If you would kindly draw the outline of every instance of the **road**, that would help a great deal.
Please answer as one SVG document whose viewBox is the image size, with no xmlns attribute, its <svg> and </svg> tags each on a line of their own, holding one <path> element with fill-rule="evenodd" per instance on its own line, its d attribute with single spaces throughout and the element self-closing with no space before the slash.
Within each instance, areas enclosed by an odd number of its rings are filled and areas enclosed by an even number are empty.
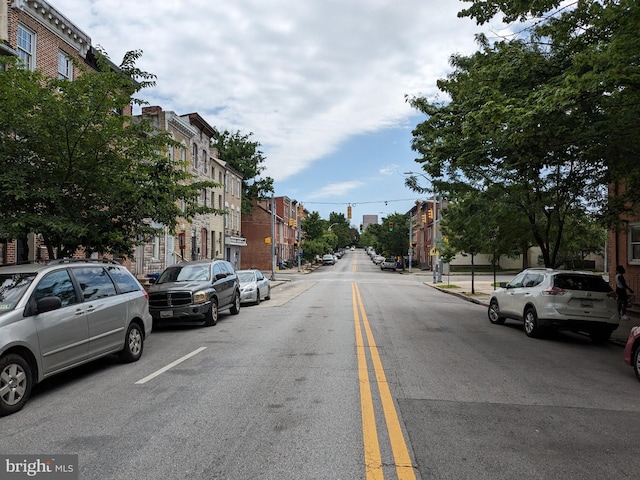
<svg viewBox="0 0 640 480">
<path fill-rule="evenodd" d="M 78 454 L 80 479 L 296 479 L 566 479 L 637 478 L 640 466 L 637 448 L 640 443 L 640 387 L 631 369 L 622 362 L 622 347 L 615 345 L 594 346 L 588 338 L 568 333 L 541 340 L 527 338 L 518 324 L 490 325 L 483 307 L 424 285 L 431 277 L 379 270 L 361 250 L 347 253 L 336 265 L 321 267 L 309 275 L 289 274 L 290 281 L 272 290 L 272 299 L 255 306 L 243 306 L 239 315 L 222 314 L 217 327 L 162 327 L 147 339 L 143 356 L 137 363 L 124 365 L 110 357 L 50 379 L 38 386 L 22 412 L 0 419 L 3 431 L 0 451 L 6 454 Z"/>
</svg>

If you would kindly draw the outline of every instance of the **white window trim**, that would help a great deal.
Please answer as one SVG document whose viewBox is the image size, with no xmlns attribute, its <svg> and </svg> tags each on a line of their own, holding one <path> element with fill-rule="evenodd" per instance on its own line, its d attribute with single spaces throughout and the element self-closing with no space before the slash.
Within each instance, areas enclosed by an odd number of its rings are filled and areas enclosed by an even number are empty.
<svg viewBox="0 0 640 480">
<path fill-rule="evenodd" d="M 21 24 L 18 24 L 18 35 L 16 40 L 17 48 L 19 54 L 23 52 L 28 56 L 30 61 L 26 65 L 27 70 L 35 70 L 36 66 L 36 44 L 37 40 L 36 33 L 32 30 Z M 27 51 L 20 47 L 20 31 L 22 30 L 26 32 L 31 36 L 31 51 Z M 22 56 L 18 56 L 22 59 Z"/>
<path fill-rule="evenodd" d="M 628 224 L 627 239 L 627 252 L 628 264 L 635 265 L 640 265 L 640 258 L 633 258 L 633 245 L 640 245 L 640 241 L 636 242 L 632 242 L 632 229 L 640 231 L 640 222 L 631 222 Z"/>
<path fill-rule="evenodd" d="M 61 50 L 58 50 L 58 78 L 60 79 L 73 80 L 73 63 L 70 56 L 65 52 Z M 61 60 L 63 60 L 66 68 L 66 72 L 61 72 Z"/>
</svg>

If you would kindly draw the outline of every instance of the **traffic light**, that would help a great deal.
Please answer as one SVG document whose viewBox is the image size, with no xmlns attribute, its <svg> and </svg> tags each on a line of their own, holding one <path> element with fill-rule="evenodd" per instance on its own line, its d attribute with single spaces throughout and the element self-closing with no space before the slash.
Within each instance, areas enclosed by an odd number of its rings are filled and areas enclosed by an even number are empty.
<svg viewBox="0 0 640 480">
<path fill-rule="evenodd" d="M 429 220 L 432 220 L 434 215 L 433 210 L 434 209 L 429 209 L 428 212 L 428 216 Z"/>
<path fill-rule="evenodd" d="M 427 221 L 427 217 L 426 214 L 423 213 L 421 216 L 421 220 L 424 225 Z"/>
<path fill-rule="evenodd" d="M 352 218 L 352 209 L 351 205 L 348 205 L 347 210 L 347 218 L 350 219 Z"/>
<path fill-rule="evenodd" d="M 393 230 L 394 225 L 393 222 L 389 222 L 389 231 L 392 232 Z"/>
<path fill-rule="evenodd" d="M 363 224 L 360 224 L 359 229 L 359 233 L 362 233 L 363 231 Z"/>
</svg>

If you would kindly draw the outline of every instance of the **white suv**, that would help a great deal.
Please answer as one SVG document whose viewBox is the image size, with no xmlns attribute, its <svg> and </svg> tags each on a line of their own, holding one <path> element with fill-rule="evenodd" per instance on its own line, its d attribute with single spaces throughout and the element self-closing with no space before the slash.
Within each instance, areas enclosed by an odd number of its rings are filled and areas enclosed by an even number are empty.
<svg viewBox="0 0 640 480">
<path fill-rule="evenodd" d="M 539 337 L 545 329 L 554 329 L 588 333 L 594 342 L 600 343 L 606 342 L 619 324 L 615 292 L 601 276 L 587 272 L 567 271 L 537 268 L 532 268 L 523 271 L 508 283 L 501 283 L 500 288 L 494 291 L 490 299 L 488 314 L 490 322 L 494 324 L 503 324 L 507 318 L 523 321 L 525 334 L 530 337 Z"/>
</svg>

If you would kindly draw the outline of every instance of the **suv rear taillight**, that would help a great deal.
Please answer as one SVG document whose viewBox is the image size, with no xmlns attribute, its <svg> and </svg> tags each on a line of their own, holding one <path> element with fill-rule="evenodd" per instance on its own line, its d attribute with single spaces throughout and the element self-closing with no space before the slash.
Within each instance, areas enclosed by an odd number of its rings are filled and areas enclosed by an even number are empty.
<svg viewBox="0 0 640 480">
<path fill-rule="evenodd" d="M 543 296 L 544 295 L 564 295 L 566 292 L 566 290 L 556 286 L 549 286 L 541 292 Z"/>
<path fill-rule="evenodd" d="M 618 297 L 617 293 L 614 291 L 609 291 L 611 292 L 607 293 L 607 297 L 611 298 L 612 299 L 617 299 Z"/>
<path fill-rule="evenodd" d="M 149 295 L 146 289 L 143 288 L 142 290 L 147 300 L 149 300 Z"/>
</svg>

